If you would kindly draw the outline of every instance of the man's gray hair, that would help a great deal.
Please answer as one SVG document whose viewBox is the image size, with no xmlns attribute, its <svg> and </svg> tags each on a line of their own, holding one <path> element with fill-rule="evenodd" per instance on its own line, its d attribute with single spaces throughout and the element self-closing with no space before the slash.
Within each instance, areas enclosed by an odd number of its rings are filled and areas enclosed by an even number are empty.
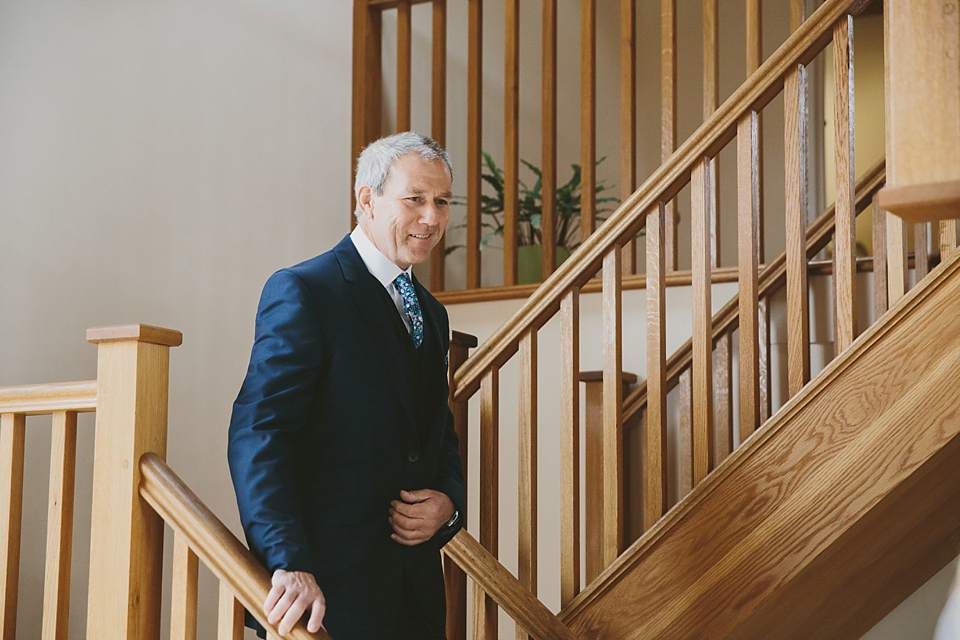
<svg viewBox="0 0 960 640">
<path fill-rule="evenodd" d="M 369 186 L 377 196 L 381 196 L 392 165 L 402 155 L 413 153 L 428 161 L 443 160 L 447 167 L 452 180 L 453 174 L 451 161 L 448 152 L 431 138 L 412 131 L 408 131 L 384 137 L 370 144 L 363 150 L 358 158 L 354 190 L 356 195 L 361 186 Z"/>
</svg>

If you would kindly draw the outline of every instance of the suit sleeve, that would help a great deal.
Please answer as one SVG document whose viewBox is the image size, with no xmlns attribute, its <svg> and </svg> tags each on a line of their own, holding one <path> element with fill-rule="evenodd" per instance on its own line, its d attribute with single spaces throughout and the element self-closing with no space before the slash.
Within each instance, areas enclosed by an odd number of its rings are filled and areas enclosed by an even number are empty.
<svg viewBox="0 0 960 640">
<path fill-rule="evenodd" d="M 278 569 L 312 572 L 312 560 L 305 533 L 293 461 L 322 367 L 323 348 L 317 315 L 303 282 L 294 274 L 284 270 L 273 275 L 265 285 L 258 308 L 254 341 L 249 368 L 233 409 L 228 435 L 228 459 L 244 531 L 250 548 L 271 573 Z"/>
<path fill-rule="evenodd" d="M 459 441 L 455 428 L 453 416 L 448 405 L 444 409 L 445 422 L 443 442 L 441 446 L 437 475 L 431 488 L 444 493 L 450 498 L 459 514 L 457 521 L 450 527 L 443 527 L 435 534 L 434 539 L 441 547 L 454 537 L 463 525 L 466 514 L 465 488 L 459 449 Z M 445 354 L 449 348 L 449 322 L 444 308 L 437 303 L 443 320 L 442 332 Z M 445 392 L 443 398 L 448 397 L 449 385 L 446 370 L 443 382 Z"/>
</svg>

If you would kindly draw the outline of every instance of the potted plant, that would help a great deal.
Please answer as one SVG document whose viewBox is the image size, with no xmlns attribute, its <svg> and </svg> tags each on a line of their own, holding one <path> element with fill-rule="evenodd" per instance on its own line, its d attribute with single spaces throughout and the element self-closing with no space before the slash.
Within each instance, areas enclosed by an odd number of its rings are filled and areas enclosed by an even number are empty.
<svg viewBox="0 0 960 640">
<path fill-rule="evenodd" d="M 522 284 L 541 281 L 542 241 L 541 225 L 543 210 L 542 185 L 542 171 L 531 163 L 521 159 L 522 164 L 532 172 L 536 179 L 532 188 L 519 178 L 518 201 L 518 282 Z M 571 176 L 567 182 L 556 189 L 556 232 L 555 236 L 557 267 L 561 264 L 581 242 L 580 230 L 581 208 L 581 166 L 573 163 Z M 494 248 L 503 249 L 490 243 L 503 235 L 504 185 L 503 173 L 488 152 L 483 152 L 484 168 L 482 178 L 493 190 L 493 194 L 481 193 L 481 228 L 486 231 L 479 241 L 479 249 Z M 602 195 L 613 188 L 600 180 L 595 187 L 598 220 L 604 220 L 603 214 L 613 211 L 608 205 L 619 202 L 618 198 Z M 447 253 L 457 250 L 464 245 L 455 245 L 447 248 Z M 597 161 L 598 166 L 606 158 L 602 158 Z M 458 204 L 464 204 L 463 199 L 458 199 Z"/>
</svg>

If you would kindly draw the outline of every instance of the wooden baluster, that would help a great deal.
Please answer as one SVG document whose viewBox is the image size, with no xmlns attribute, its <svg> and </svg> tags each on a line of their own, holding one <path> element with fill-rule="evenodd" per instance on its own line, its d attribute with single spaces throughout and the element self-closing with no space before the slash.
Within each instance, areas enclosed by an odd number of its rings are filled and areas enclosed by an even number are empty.
<svg viewBox="0 0 960 640">
<path fill-rule="evenodd" d="M 458 445 L 464 479 L 469 478 L 468 456 L 469 420 L 469 407 L 467 401 L 458 401 L 453 399 L 454 375 L 468 357 L 470 349 L 476 347 L 478 342 L 475 336 L 452 330 L 449 346 L 448 367 L 448 387 L 450 391 L 448 402 L 453 416 L 455 429 L 458 437 Z M 444 555 L 444 573 L 447 609 L 446 624 L 446 637 L 450 640 L 466 640 L 467 632 L 467 597 L 466 574 L 449 556 Z M 467 513 L 462 513 L 461 516 L 466 526 Z"/>
<path fill-rule="evenodd" d="M 762 386 L 760 376 L 761 363 L 758 282 L 759 262 L 757 236 L 759 229 L 759 168 L 758 113 L 752 111 L 738 123 L 737 145 L 738 161 L 738 276 L 739 339 L 740 409 L 739 436 L 740 442 L 745 442 L 760 424 Z"/>
<path fill-rule="evenodd" d="M 623 549 L 623 305 L 622 301 L 623 275 L 619 245 L 615 245 L 603 258 L 603 567 L 611 566 Z"/>
<path fill-rule="evenodd" d="M 702 0 L 703 14 L 702 24 L 703 34 L 703 121 L 708 120 L 719 106 L 719 31 L 718 0 Z M 711 219 L 709 225 L 707 238 L 710 248 L 710 265 L 715 268 L 720 265 L 720 251 L 719 236 L 720 232 L 719 211 L 719 158 L 714 157 L 707 160 L 708 168 L 705 174 L 706 178 L 707 209 Z"/>
<path fill-rule="evenodd" d="M 715 464 L 721 463 L 732 450 L 733 440 L 733 407 L 732 403 L 733 387 L 732 343 L 732 332 L 725 332 L 718 338 L 716 346 L 716 391 L 715 422 L 716 445 Z"/>
<path fill-rule="evenodd" d="M 197 609 L 198 593 L 198 557 L 189 546 L 188 542 L 180 532 L 174 532 L 173 566 L 171 594 L 171 623 L 170 636 L 171 640 L 196 640 Z"/>
<path fill-rule="evenodd" d="M 557 0 L 543 0 L 542 89 L 541 116 L 541 161 L 542 181 L 541 188 L 542 198 L 541 239 L 542 251 L 541 276 L 544 281 L 551 275 L 556 266 L 557 226 L 556 195 L 557 177 Z"/>
<path fill-rule="evenodd" d="M 621 247 L 615 244 L 603 259 L 602 274 L 603 286 L 602 295 L 603 317 L 603 456 L 603 562 L 605 567 L 613 563 L 623 550 L 623 493 L 622 380 L 622 276 Z"/>
<path fill-rule="evenodd" d="M 682 499 L 692 490 L 694 481 L 693 432 L 693 413 L 692 382 L 691 369 L 688 367 L 680 374 L 676 388 L 678 403 L 677 447 L 678 473 L 677 479 L 678 487 L 678 499 Z"/>
<path fill-rule="evenodd" d="M 519 148 L 519 0 L 506 0 L 505 7 L 504 134 L 504 156 L 503 267 L 504 285 L 517 284 L 518 237 Z"/>
<path fill-rule="evenodd" d="M 957 248 L 957 221 L 954 219 L 950 220 L 941 220 L 939 223 L 939 229 L 940 231 L 939 238 L 941 261 L 946 261 Z"/>
<path fill-rule="evenodd" d="M 222 581 L 219 586 L 218 609 L 218 623 L 217 640 L 242 640 L 244 632 L 244 610 L 232 592 Z"/>
<path fill-rule="evenodd" d="M 604 537 L 603 530 L 604 521 L 603 480 L 603 371 L 582 372 L 579 379 L 585 384 L 584 405 L 584 454 L 585 466 L 584 489 L 584 583 L 588 585 L 600 574 L 605 567 L 603 556 Z"/>
<path fill-rule="evenodd" d="M 58 411 L 53 414 L 46 546 L 42 635 L 43 640 L 63 640 L 67 639 L 69 611 L 74 509 L 74 494 L 76 463 L 77 416 L 75 412 Z"/>
<path fill-rule="evenodd" d="M 446 0 L 432 0 L 432 62 L 431 67 L 432 77 L 431 100 L 431 137 L 442 146 L 446 146 L 446 75 L 447 65 L 446 52 L 447 48 L 446 27 L 447 15 Z M 443 235 L 432 251 L 430 261 L 430 289 L 434 292 L 445 290 L 445 265 L 446 239 Z"/>
<path fill-rule="evenodd" d="M 889 308 L 888 291 L 888 269 L 886 223 L 887 214 L 878 208 L 876 196 L 874 197 L 872 207 L 872 235 L 874 251 L 873 263 L 874 285 L 874 317 L 879 318 Z"/>
<path fill-rule="evenodd" d="M 647 530 L 657 522 L 665 511 L 667 502 L 666 447 L 667 440 L 665 306 L 665 254 L 664 231 L 667 209 L 664 203 L 660 203 L 658 209 L 647 214 L 646 255 L 646 294 L 647 376 L 647 421 L 643 436 L 644 472 L 643 529 Z"/>
<path fill-rule="evenodd" d="M 693 312 L 692 331 L 692 397 L 693 419 L 692 423 L 693 485 L 699 484 L 713 467 L 714 457 L 713 377 L 711 283 L 711 235 L 714 185 L 710 177 L 712 163 L 709 158 L 702 158 L 693 166 L 691 178 L 691 210 L 692 240 L 691 244 Z"/>
<path fill-rule="evenodd" d="M 920 282 L 929 273 L 929 237 L 928 235 L 929 223 L 916 223 L 914 226 L 914 244 L 915 266 L 915 278 L 916 282 Z"/>
<path fill-rule="evenodd" d="M 906 224 L 902 219 L 876 207 L 875 213 L 879 211 L 881 215 L 885 216 L 886 235 L 888 307 L 892 307 L 907 291 L 907 243 Z"/>
<path fill-rule="evenodd" d="M 835 310 L 835 352 L 838 356 L 850 345 L 856 336 L 856 240 L 854 148 L 853 59 L 853 17 L 848 15 L 836 24 L 833 31 L 835 89 L 834 94 L 836 174 L 834 264 Z"/>
<path fill-rule="evenodd" d="M 353 191 L 353 181 L 356 169 L 356 160 L 365 146 L 379 137 L 381 117 L 381 89 L 382 79 L 381 32 L 382 20 L 379 8 L 371 8 L 369 4 L 370 0 L 356 0 L 354 4 L 353 35 L 352 132 L 350 164 L 351 168 L 350 197 L 351 206 L 349 216 L 351 229 L 356 225 L 356 219 L 353 213 L 355 206 L 355 195 Z"/>
<path fill-rule="evenodd" d="M 483 19 L 482 0 L 468 0 L 467 73 L 467 165 L 466 173 L 467 193 L 467 222 L 466 233 L 467 267 L 466 288 L 475 289 L 481 287 L 481 259 L 479 243 L 482 236 L 481 219 L 482 161 L 482 63 Z"/>
<path fill-rule="evenodd" d="M 0 585 L 0 640 L 14 640 L 16 636 L 22 509 L 25 431 L 25 415 L 4 413 L 0 418 L 0 570 L 2 574 Z"/>
<path fill-rule="evenodd" d="M 491 368 L 483 377 L 481 385 L 480 432 L 480 485 L 479 506 L 480 512 L 479 541 L 495 558 L 498 554 L 499 521 L 499 369 Z M 474 616 L 474 637 L 484 640 L 497 638 L 497 608 L 493 600 L 475 583 L 473 604 Z"/>
<path fill-rule="evenodd" d="M 536 329 L 531 329 L 521 338 L 519 357 L 519 410 L 518 423 L 519 435 L 518 468 L 518 579 L 533 595 L 537 595 L 537 468 L 537 452 L 538 354 Z M 518 625 L 516 633 L 518 640 L 526 640 L 529 636 Z"/>
<path fill-rule="evenodd" d="M 180 345 L 182 338 L 179 332 L 140 325 L 92 329 L 87 332 L 87 340 L 98 344 L 98 398 L 94 463 L 90 564 L 91 568 L 88 592 L 87 638 L 107 638 L 121 640 L 156 637 L 159 633 L 163 522 L 159 515 L 142 500 L 139 495 L 140 457 L 151 451 L 164 458 L 166 450 L 169 347 Z"/>
<path fill-rule="evenodd" d="M 586 371 L 580 373 L 580 381 L 584 383 L 585 393 L 584 423 L 585 437 L 585 514 L 585 565 L 584 580 L 588 585 L 605 569 L 603 553 L 604 527 L 603 501 L 604 489 L 603 485 L 605 461 L 603 457 L 604 419 L 604 385 L 605 375 L 603 371 Z M 630 386 L 636 383 L 637 379 L 636 373 L 623 372 L 621 376 L 622 386 L 621 395 L 626 394 Z M 624 476 L 626 477 L 628 465 L 624 465 Z M 625 433 L 622 442 L 627 442 Z"/>
<path fill-rule="evenodd" d="M 636 39 L 636 0 L 621 0 L 620 6 L 620 183 L 621 201 L 625 201 L 636 189 L 636 165 L 637 133 L 636 122 L 637 100 L 636 67 L 637 54 Z M 637 270 L 637 255 L 635 238 L 622 248 L 622 262 L 625 275 L 634 274 Z"/>
<path fill-rule="evenodd" d="M 807 183 L 806 166 L 807 160 L 806 109 L 806 70 L 803 64 L 798 64 L 787 72 L 784 85 L 785 131 L 785 157 L 787 296 L 788 364 L 788 390 L 791 398 L 809 381 L 809 323 L 806 242 L 807 212 Z"/>
<path fill-rule="evenodd" d="M 771 363 L 771 335 L 770 298 L 765 296 L 759 300 L 758 307 L 759 322 L 758 326 L 759 342 L 759 355 L 758 360 L 759 366 L 760 400 L 760 425 L 772 416 L 772 386 Z"/>
<path fill-rule="evenodd" d="M 795 31 L 803 24 L 805 17 L 805 0 L 790 0 L 790 28 L 791 32 Z"/>
<path fill-rule="evenodd" d="M 676 0 L 661 0 L 661 162 L 666 161 L 676 149 L 677 133 L 677 45 Z M 674 271 L 678 268 L 677 255 L 677 229 L 676 200 L 667 203 L 663 230 L 664 254 L 664 266 L 667 271 Z"/>
<path fill-rule="evenodd" d="M 581 236 L 584 241 L 595 229 L 596 217 L 595 195 L 596 177 L 596 0 L 581 0 L 581 129 L 580 133 L 581 159 Z"/>
<path fill-rule="evenodd" d="M 746 0 L 746 32 L 747 36 L 746 57 L 746 73 L 748 77 L 759 68 L 763 58 L 762 51 L 762 13 L 760 0 Z M 756 200 L 757 212 L 757 223 L 756 234 L 757 252 L 759 264 L 763 262 L 765 253 L 764 244 L 763 191 L 764 184 L 763 175 L 763 150 L 761 142 L 762 136 L 762 112 L 753 112 L 757 122 L 754 127 L 756 140 L 756 170 L 757 192 Z"/>
<path fill-rule="evenodd" d="M 760 0 L 746 0 L 746 68 L 747 76 L 749 76 L 758 69 L 762 61 L 762 12 Z"/>
<path fill-rule="evenodd" d="M 399 0 L 397 7 L 398 12 L 397 33 L 397 82 L 396 93 L 397 97 L 396 112 L 396 130 L 399 132 L 411 130 L 411 79 L 412 27 L 412 10 L 410 0 Z"/>
<path fill-rule="evenodd" d="M 561 302 L 561 344 L 563 351 L 561 366 L 561 478 L 562 496 L 561 529 L 561 607 L 566 606 L 580 591 L 580 393 L 578 380 L 580 347 L 579 340 L 579 289 L 575 287 L 564 296 Z"/>
</svg>

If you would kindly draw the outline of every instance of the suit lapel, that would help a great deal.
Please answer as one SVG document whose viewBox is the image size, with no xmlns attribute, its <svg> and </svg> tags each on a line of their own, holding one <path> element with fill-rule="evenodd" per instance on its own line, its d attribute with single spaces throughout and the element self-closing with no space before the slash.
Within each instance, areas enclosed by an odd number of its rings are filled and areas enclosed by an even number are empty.
<svg viewBox="0 0 960 640">
<path fill-rule="evenodd" d="M 371 275 L 354 247 L 352 240 L 347 236 L 334 249 L 350 293 L 366 326 L 373 347 L 372 351 L 376 360 L 387 372 L 392 381 L 408 419 L 408 424 L 413 427 L 417 423 L 412 390 L 410 382 L 413 373 L 410 368 L 410 360 L 404 352 L 405 345 L 396 338 L 395 319 L 389 315 L 390 309 L 385 307 L 384 298 L 387 294 L 380 283 Z"/>
</svg>

